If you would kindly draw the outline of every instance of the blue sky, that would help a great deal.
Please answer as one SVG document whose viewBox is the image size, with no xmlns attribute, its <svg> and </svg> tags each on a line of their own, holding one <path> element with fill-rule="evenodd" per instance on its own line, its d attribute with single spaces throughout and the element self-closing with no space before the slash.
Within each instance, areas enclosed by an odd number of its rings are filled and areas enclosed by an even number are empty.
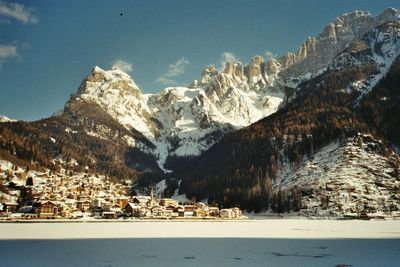
<svg viewBox="0 0 400 267">
<path fill-rule="evenodd" d="M 324 26 L 342 13 L 357 10 L 367 10 L 376 16 L 386 7 L 398 7 L 398 1 L 384 0 L 376 1 L 358 0 L 314 0 L 280 1 L 254 0 L 243 1 L 233 0 L 212 1 L 202 0 L 181 0 L 104 1 L 74 0 L 8 1 L 0 0 L 0 114 L 16 119 L 33 120 L 50 116 L 55 111 L 61 109 L 71 94 L 76 92 L 83 78 L 97 65 L 107 70 L 115 64 L 126 70 L 145 93 L 158 92 L 169 85 L 186 85 L 199 77 L 202 68 L 211 64 L 219 67 L 224 58 L 235 58 L 245 63 L 254 55 L 265 55 L 270 52 L 276 55 L 282 55 L 289 51 L 296 51 L 299 45 L 309 36 L 314 36 L 321 32 Z"/>
</svg>

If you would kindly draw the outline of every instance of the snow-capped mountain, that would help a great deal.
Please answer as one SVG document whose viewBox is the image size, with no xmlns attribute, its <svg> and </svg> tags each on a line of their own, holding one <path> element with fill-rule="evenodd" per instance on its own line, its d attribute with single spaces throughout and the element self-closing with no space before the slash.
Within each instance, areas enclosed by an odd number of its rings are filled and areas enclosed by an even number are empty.
<svg viewBox="0 0 400 267">
<path fill-rule="evenodd" d="M 16 120 L 8 118 L 8 117 L 1 115 L 0 116 L 0 123 L 3 122 L 11 122 L 16 121 Z"/>
<path fill-rule="evenodd" d="M 74 98 L 97 104 L 128 129 L 133 129 L 141 133 L 153 144 L 154 148 L 136 144 L 140 149 L 157 157 L 159 165 L 162 169 L 169 156 L 177 157 L 198 155 L 209 148 L 226 133 L 249 125 L 277 111 L 285 99 L 284 86 L 294 87 L 328 68 L 338 67 L 341 57 L 336 58 L 334 63 L 328 63 L 350 43 L 360 38 L 377 25 L 398 19 L 399 13 L 396 9 L 390 8 L 374 18 L 369 12 L 357 11 L 341 15 L 324 28 L 323 32 L 314 38 L 308 38 L 295 54 L 291 54 L 266 62 L 262 56 L 254 56 L 247 65 L 240 62 L 227 62 L 224 70 L 220 74 L 214 66 L 209 66 L 202 71 L 200 79 L 193 81 L 189 87 L 170 87 L 157 94 L 143 94 L 130 76 L 119 69 L 104 70 L 96 66 L 83 82 Z M 373 54 L 368 55 L 380 65 L 383 74 L 398 53 L 396 49 L 397 43 L 392 42 L 392 46 L 375 48 L 381 43 L 387 43 L 390 32 L 382 32 L 380 37 L 374 36 L 364 37 L 365 46 L 370 47 L 375 46 Z M 392 39 L 397 42 L 396 36 L 392 34 Z M 370 43 L 377 38 L 377 44 Z"/>
<path fill-rule="evenodd" d="M 400 159 L 389 143 L 398 145 L 399 117 L 400 108 L 399 103 L 400 44 L 399 40 L 400 20 L 396 18 L 370 29 L 362 38 L 349 43 L 345 49 L 332 59 L 326 70 L 300 84 L 284 107 L 273 114 L 247 127 L 229 134 L 183 170 L 179 170 L 181 191 L 186 192 L 187 196 L 203 199 L 229 206 L 235 203 L 250 210 L 271 210 L 277 212 L 296 210 L 306 214 L 331 215 L 366 212 L 391 214 L 400 210 L 400 205 L 397 192 L 400 169 Z"/>
<path fill-rule="evenodd" d="M 361 38 L 369 31 L 377 26 L 387 22 L 399 19 L 399 10 L 392 8 L 388 8 L 379 15 L 375 17 L 369 12 L 365 11 L 356 11 L 343 14 L 327 25 L 317 37 L 310 37 L 301 45 L 296 53 L 289 53 L 285 56 L 273 60 L 273 65 L 278 66 L 275 68 L 280 69 L 279 74 L 280 78 L 288 85 L 294 87 L 300 82 L 311 77 L 319 73 L 327 67 L 331 60 L 351 43 L 356 40 Z"/>
<path fill-rule="evenodd" d="M 357 11 L 340 15 L 315 38 L 308 38 L 295 54 L 266 60 L 261 56 L 253 56 L 248 64 L 236 61 L 226 63 L 224 70 L 219 71 L 213 66 L 206 67 L 198 78 L 186 87 L 169 87 L 156 94 L 144 94 L 130 75 L 118 69 L 104 70 L 96 66 L 82 82 L 76 94 L 71 97 L 62 111 L 49 118 L 33 122 L 0 123 L 0 156 L 21 165 L 57 170 L 61 168 L 81 172 L 89 169 L 122 180 L 130 179 L 144 187 L 165 178 L 161 183 L 166 192 L 230 206 L 238 204 L 243 208 L 256 211 L 271 209 L 279 212 L 299 209 L 300 201 L 307 212 L 316 213 L 322 210 L 335 214 L 362 210 L 381 211 L 399 210 L 398 197 L 400 159 L 389 145 L 400 147 L 399 124 L 400 100 L 398 90 L 400 67 L 400 19 L 398 10 L 390 8 L 374 18 L 369 12 Z M 10 120 L 0 115 L 0 122 Z"/>
<path fill-rule="evenodd" d="M 157 94 L 143 94 L 129 75 L 117 69 L 103 70 L 96 66 L 82 83 L 77 93 L 73 98 L 78 101 L 98 104 L 109 114 L 128 129 L 133 129 L 143 134 L 148 140 L 154 144 L 155 149 L 142 146 L 142 149 L 157 156 L 161 169 L 169 155 L 182 156 L 198 155 L 207 149 L 221 137 L 223 133 L 246 126 L 276 111 L 284 98 L 284 94 L 280 91 L 274 91 L 266 89 L 260 70 L 261 57 L 254 57 L 249 67 L 250 71 L 245 76 L 243 64 L 236 62 L 229 62 L 223 72 L 219 73 L 214 67 L 210 67 L 203 71 L 200 84 L 194 82 L 191 87 L 170 87 Z"/>
</svg>

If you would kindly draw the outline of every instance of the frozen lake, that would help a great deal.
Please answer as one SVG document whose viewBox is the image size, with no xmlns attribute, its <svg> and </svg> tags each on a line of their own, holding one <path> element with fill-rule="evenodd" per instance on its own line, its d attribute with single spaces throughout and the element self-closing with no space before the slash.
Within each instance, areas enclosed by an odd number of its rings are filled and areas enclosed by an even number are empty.
<svg viewBox="0 0 400 267">
<path fill-rule="evenodd" d="M 78 267 L 167 266 L 341 266 L 399 266 L 400 258 L 400 221 L 351 221 L 288 219 L 271 220 L 217 221 L 144 221 L 122 222 L 79 222 L 4 223 L 0 223 L 0 267 L 42 267 L 69 266 Z"/>
<path fill-rule="evenodd" d="M 130 238 L 128 239 L 80 239 L 58 240 L 0 240 L 0 266 L 5 267 L 52 267 L 57 266 L 92 267 L 155 266 L 311 266 L 338 266 L 342 264 L 350 266 L 399 266 L 400 256 L 400 239 L 275 239 L 253 238 Z"/>
</svg>

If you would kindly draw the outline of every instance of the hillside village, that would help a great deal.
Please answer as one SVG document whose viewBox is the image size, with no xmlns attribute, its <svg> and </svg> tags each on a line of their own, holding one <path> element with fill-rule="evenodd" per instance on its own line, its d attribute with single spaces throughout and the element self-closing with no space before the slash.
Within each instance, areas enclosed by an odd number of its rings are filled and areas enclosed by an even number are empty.
<svg viewBox="0 0 400 267">
<path fill-rule="evenodd" d="M 67 175 L 60 173 L 42 172 L 30 170 L 24 170 L 0 159 L 0 220 L 45 219 L 80 219 L 84 220 L 99 219 L 200 219 L 239 219 L 243 217 L 239 208 L 220 209 L 216 207 L 211 207 L 203 203 L 180 202 L 171 198 L 157 198 L 152 193 L 148 196 L 128 196 L 132 185 L 116 183 L 104 176 L 82 173 Z"/>
</svg>

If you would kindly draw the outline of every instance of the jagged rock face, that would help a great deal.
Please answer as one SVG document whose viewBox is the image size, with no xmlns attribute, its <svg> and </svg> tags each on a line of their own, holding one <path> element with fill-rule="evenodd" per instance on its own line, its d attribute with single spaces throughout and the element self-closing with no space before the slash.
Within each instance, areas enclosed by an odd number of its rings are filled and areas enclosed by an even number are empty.
<svg viewBox="0 0 400 267">
<path fill-rule="evenodd" d="M 204 84 L 208 84 L 211 80 L 214 77 L 218 75 L 218 70 L 214 67 L 216 66 L 211 65 L 203 70 L 201 74 L 201 78 L 200 83 L 204 85 Z"/>
<path fill-rule="evenodd" d="M 391 8 L 375 18 L 367 12 L 355 12 L 342 15 L 328 25 L 320 35 L 315 38 L 308 38 L 295 54 L 289 53 L 285 56 L 265 62 L 262 56 L 254 56 L 246 66 L 239 62 L 227 62 L 223 72 L 219 73 L 215 66 L 210 66 L 202 71 L 200 79 L 193 81 L 189 87 L 171 87 L 158 94 L 150 95 L 143 95 L 130 76 L 117 69 L 106 71 L 96 67 L 92 72 L 83 82 L 76 97 L 99 104 L 114 118 L 127 128 L 136 130 L 143 134 L 156 148 L 150 152 L 158 156 L 160 167 L 169 155 L 197 155 L 208 148 L 218 140 L 209 137 L 222 135 L 212 133 L 228 131 L 232 129 L 246 126 L 276 111 L 285 97 L 282 88 L 287 77 L 303 75 L 307 73 L 315 73 L 327 67 L 329 61 L 345 47 L 351 41 L 360 37 L 377 24 L 392 19 L 397 16 L 398 12 Z M 364 46 L 370 47 L 372 45 L 360 43 L 357 49 L 362 50 Z M 308 79 L 313 75 L 309 74 Z"/>
<path fill-rule="evenodd" d="M 274 75 L 278 74 L 281 71 L 282 67 L 281 63 L 279 63 L 279 61 L 273 58 L 269 60 L 266 65 L 266 70 L 267 74 Z"/>
<path fill-rule="evenodd" d="M 289 54 L 278 59 L 279 63 L 284 67 L 280 74 L 284 81 L 291 77 L 301 76 L 309 73 L 313 75 L 325 68 L 333 57 L 334 57 L 346 47 L 346 45 L 360 38 L 371 29 L 383 23 L 398 19 L 398 10 L 389 8 L 377 17 L 373 17 L 369 12 L 359 11 L 344 14 L 338 17 L 328 25 L 324 29 L 316 38 L 309 38 L 303 43 L 295 54 L 287 53 Z"/>
<path fill-rule="evenodd" d="M 122 71 L 115 69 L 106 71 L 96 66 L 82 83 L 79 89 L 76 97 L 88 102 L 92 102 L 98 104 L 102 107 L 113 117 L 123 125 L 128 128 L 133 128 L 139 131 L 148 139 L 154 139 L 158 134 L 159 130 L 152 119 L 151 112 L 147 106 L 147 97 L 143 95 L 138 87 L 130 76 Z"/>
<path fill-rule="evenodd" d="M 223 72 L 226 74 L 237 76 L 239 79 L 243 79 L 244 73 L 244 69 L 243 65 L 239 62 L 228 62 L 227 61 L 226 66 Z"/>
<path fill-rule="evenodd" d="M 74 100 L 97 104 L 127 129 L 133 129 L 141 133 L 156 147 L 144 146 L 139 148 L 157 157 L 161 168 L 169 155 L 184 156 L 200 154 L 221 138 L 223 134 L 234 129 L 246 126 L 276 111 L 284 97 L 283 93 L 271 95 L 265 92 L 257 93 L 264 85 L 255 90 L 260 83 L 251 83 L 251 90 L 245 74 L 244 66 L 238 62 L 227 63 L 224 71 L 219 74 L 214 66 L 210 66 L 202 71 L 200 82 L 194 81 L 189 88 L 183 87 L 168 87 L 159 94 L 147 95 L 143 94 L 129 75 L 117 69 L 105 71 L 96 66 L 82 83 Z M 250 64 L 256 66 L 265 65 L 263 57 L 255 57 Z M 257 74 L 265 84 L 260 70 Z"/>
</svg>

